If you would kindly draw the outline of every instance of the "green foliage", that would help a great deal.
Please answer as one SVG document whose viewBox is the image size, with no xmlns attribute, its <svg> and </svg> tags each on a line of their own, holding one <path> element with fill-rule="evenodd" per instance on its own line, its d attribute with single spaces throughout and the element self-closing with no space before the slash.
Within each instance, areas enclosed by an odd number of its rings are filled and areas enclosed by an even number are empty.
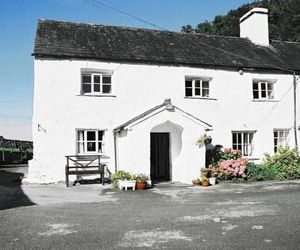
<svg viewBox="0 0 300 250">
<path fill-rule="evenodd" d="M 290 149 L 287 147 L 278 148 L 278 152 L 272 156 L 268 154 L 265 155 L 265 158 L 262 164 L 257 165 L 253 163 L 248 163 L 247 168 L 247 179 L 251 181 L 274 180 L 282 180 L 295 179 L 300 178 L 300 158 L 297 154 L 297 149 Z"/>
<path fill-rule="evenodd" d="M 193 27 L 190 25 L 185 25 L 187 26 L 182 26 L 181 28 L 181 32 L 188 33 L 193 33 L 194 31 Z"/>
<path fill-rule="evenodd" d="M 242 157 L 242 152 L 239 150 L 237 150 L 229 148 L 228 149 L 224 149 L 224 152 L 220 151 L 223 153 L 219 156 L 221 156 L 221 159 L 226 160 L 236 160 Z"/>
<path fill-rule="evenodd" d="M 196 141 L 196 145 L 200 148 L 202 147 L 210 141 L 211 141 L 212 137 L 211 139 L 211 136 L 205 133 L 206 134 L 204 134 Z"/>
<path fill-rule="evenodd" d="M 112 175 L 112 181 L 115 182 L 119 180 L 129 180 L 131 176 L 130 173 L 122 170 L 120 170 L 118 171 Z"/>
<path fill-rule="evenodd" d="M 10 153 L 15 152 L 20 152 L 20 149 L 18 148 L 6 148 L 2 147 L 1 146 L 0 151 L 8 152 L 12 152 Z"/>
<path fill-rule="evenodd" d="M 139 182 L 146 182 L 150 179 L 149 178 L 148 176 L 143 174 L 140 174 L 136 177 L 136 181 Z"/>
<path fill-rule="evenodd" d="M 200 23 L 194 28 L 190 25 L 182 26 L 182 32 L 192 33 L 190 32 L 212 34 L 227 36 L 239 36 L 239 19 L 254 6 L 266 8 L 269 10 L 269 21 L 270 37 L 271 39 L 289 41 L 300 41 L 300 0 L 261 0 L 246 4 L 245 4 L 234 10 L 230 10 L 226 15 L 220 15 L 216 16 L 212 22 L 207 21 Z"/>
</svg>

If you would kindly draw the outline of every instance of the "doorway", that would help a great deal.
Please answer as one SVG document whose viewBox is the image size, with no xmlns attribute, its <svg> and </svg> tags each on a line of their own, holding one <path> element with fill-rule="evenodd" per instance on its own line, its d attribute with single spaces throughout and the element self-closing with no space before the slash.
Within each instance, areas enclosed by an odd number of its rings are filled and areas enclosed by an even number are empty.
<svg viewBox="0 0 300 250">
<path fill-rule="evenodd" d="M 162 181 L 170 181 L 170 142 L 169 133 L 150 133 L 151 140 L 150 141 L 150 149 L 151 153 L 150 156 L 151 168 L 150 170 L 151 180 L 155 182 Z"/>
</svg>

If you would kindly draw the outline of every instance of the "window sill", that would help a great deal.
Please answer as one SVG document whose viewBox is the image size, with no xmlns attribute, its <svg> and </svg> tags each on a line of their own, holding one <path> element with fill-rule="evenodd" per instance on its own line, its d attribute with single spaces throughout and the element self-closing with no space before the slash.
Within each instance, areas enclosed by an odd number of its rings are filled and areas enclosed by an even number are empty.
<svg viewBox="0 0 300 250">
<path fill-rule="evenodd" d="M 75 155 L 82 156 L 101 156 L 101 158 L 111 158 L 109 157 L 106 155 L 104 154 L 106 153 L 100 153 L 92 152 L 90 153 L 78 153 Z"/>
<path fill-rule="evenodd" d="M 261 160 L 261 158 L 254 156 L 243 156 L 243 158 L 245 158 L 251 161 L 254 161 Z"/>
<path fill-rule="evenodd" d="M 116 97 L 116 95 L 110 95 L 112 94 L 107 95 L 103 94 L 96 95 L 90 94 L 79 94 L 81 95 L 76 95 L 78 96 L 93 97 Z"/>
<path fill-rule="evenodd" d="M 280 102 L 280 100 L 272 99 L 252 99 L 252 102 Z"/>
<path fill-rule="evenodd" d="M 219 100 L 215 98 L 213 98 L 207 97 L 209 98 L 203 97 L 197 97 L 187 96 L 189 97 L 186 96 L 183 98 L 188 99 L 194 99 L 209 100 Z"/>
</svg>

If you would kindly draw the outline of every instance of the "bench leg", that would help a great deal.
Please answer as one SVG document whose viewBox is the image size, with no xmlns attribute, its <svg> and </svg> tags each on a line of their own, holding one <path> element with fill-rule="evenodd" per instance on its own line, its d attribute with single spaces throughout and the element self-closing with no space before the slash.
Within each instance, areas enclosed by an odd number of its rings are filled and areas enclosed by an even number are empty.
<svg viewBox="0 0 300 250">
<path fill-rule="evenodd" d="M 66 186 L 69 187 L 69 177 L 67 173 L 66 174 Z"/>
<path fill-rule="evenodd" d="M 102 173 L 101 176 L 102 185 L 104 185 L 104 173 Z"/>
</svg>

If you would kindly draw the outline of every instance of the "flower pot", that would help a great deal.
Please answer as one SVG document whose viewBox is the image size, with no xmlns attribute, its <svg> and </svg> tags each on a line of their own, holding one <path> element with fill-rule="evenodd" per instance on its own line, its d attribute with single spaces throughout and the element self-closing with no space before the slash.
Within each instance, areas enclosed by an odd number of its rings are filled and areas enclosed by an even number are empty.
<svg viewBox="0 0 300 250">
<path fill-rule="evenodd" d="M 208 187 L 209 186 L 209 182 L 202 182 L 202 186 L 204 187 Z"/>
<path fill-rule="evenodd" d="M 201 183 L 198 181 L 192 181 L 193 185 L 195 186 L 199 186 Z"/>
<path fill-rule="evenodd" d="M 216 185 L 216 177 L 210 177 L 209 180 L 209 184 L 212 185 Z"/>
<path fill-rule="evenodd" d="M 128 187 L 133 189 L 134 191 L 135 189 L 136 181 L 134 180 L 135 181 L 131 180 L 118 180 L 118 186 L 121 191 L 124 187 L 126 191 Z"/>
<path fill-rule="evenodd" d="M 145 182 L 137 182 L 136 184 L 136 188 L 139 190 L 144 190 L 146 188 L 146 184 L 148 183 Z"/>
</svg>

